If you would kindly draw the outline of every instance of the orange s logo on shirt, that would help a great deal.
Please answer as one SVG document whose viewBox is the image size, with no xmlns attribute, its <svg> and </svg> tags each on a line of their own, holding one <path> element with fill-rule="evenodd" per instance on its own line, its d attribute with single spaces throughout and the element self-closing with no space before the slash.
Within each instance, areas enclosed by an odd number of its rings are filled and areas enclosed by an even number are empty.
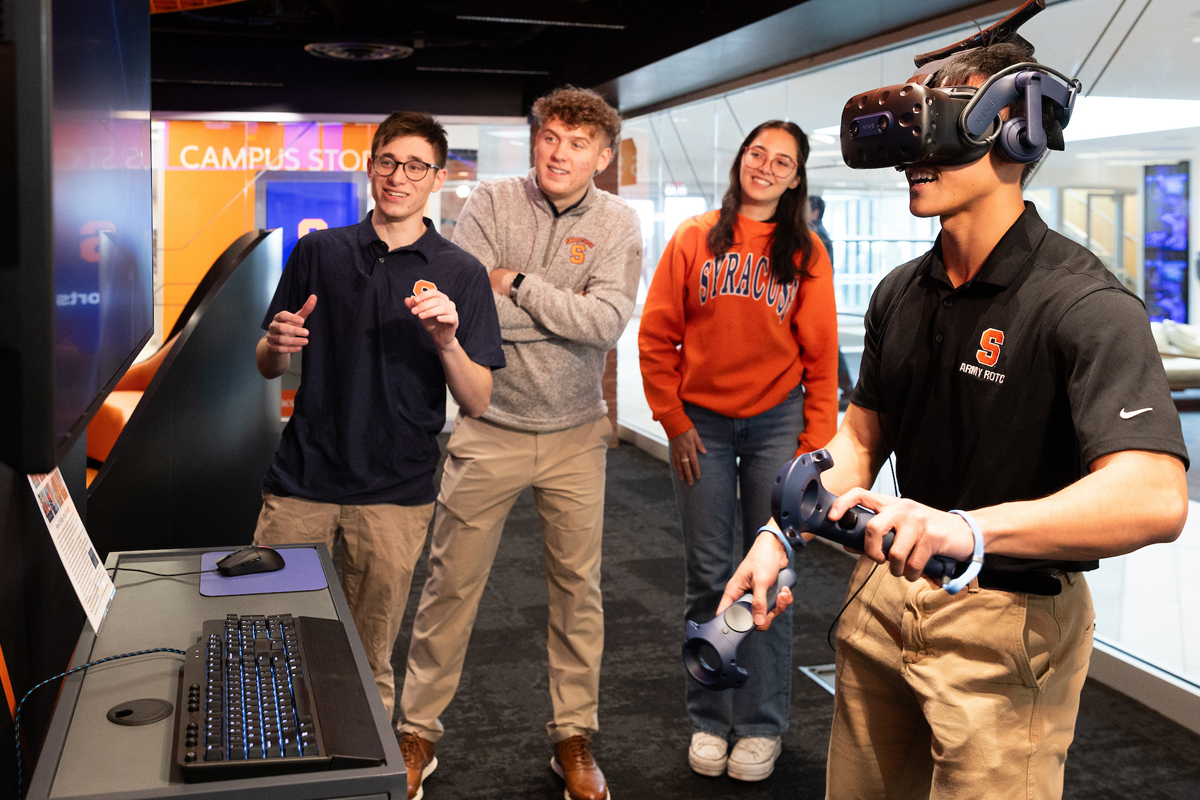
<svg viewBox="0 0 1200 800">
<path fill-rule="evenodd" d="M 980 350 L 975 354 L 979 363 L 988 367 L 994 367 L 998 360 L 1000 348 L 1004 341 L 1004 332 L 993 328 L 989 328 L 983 332 L 980 341 Z"/>
<path fill-rule="evenodd" d="M 566 240 L 566 244 L 569 245 L 569 261 L 573 264 L 583 264 L 585 259 L 587 249 L 595 246 L 593 242 L 583 237 L 571 237 Z"/>
</svg>

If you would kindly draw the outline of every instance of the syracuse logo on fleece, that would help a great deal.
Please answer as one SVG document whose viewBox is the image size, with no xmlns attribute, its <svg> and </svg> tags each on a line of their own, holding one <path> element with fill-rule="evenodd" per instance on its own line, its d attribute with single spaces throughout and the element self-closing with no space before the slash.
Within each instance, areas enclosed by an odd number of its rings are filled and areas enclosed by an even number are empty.
<svg viewBox="0 0 1200 800">
<path fill-rule="evenodd" d="M 699 297 L 702 305 L 712 298 L 721 295 L 741 296 L 764 302 L 773 309 L 781 322 L 792 303 L 798 290 L 798 279 L 785 287 L 778 285 L 771 271 L 769 258 L 764 256 L 755 261 L 753 253 L 741 254 L 732 252 L 727 254 L 714 266 L 713 260 L 707 260 L 701 268 Z"/>
<path fill-rule="evenodd" d="M 587 249 L 595 246 L 593 242 L 583 237 L 570 237 L 564 241 L 569 247 L 569 251 L 570 255 L 569 260 L 571 264 L 583 264 L 587 253 Z"/>
<path fill-rule="evenodd" d="M 960 363 L 959 371 L 981 379 L 999 384 L 1003 383 L 1006 378 L 1005 374 L 988 369 L 995 366 L 1000 356 L 1000 349 L 1004 342 L 1004 332 L 990 327 L 982 333 L 980 340 L 980 349 L 974 354 L 981 367 L 965 362 Z"/>
</svg>

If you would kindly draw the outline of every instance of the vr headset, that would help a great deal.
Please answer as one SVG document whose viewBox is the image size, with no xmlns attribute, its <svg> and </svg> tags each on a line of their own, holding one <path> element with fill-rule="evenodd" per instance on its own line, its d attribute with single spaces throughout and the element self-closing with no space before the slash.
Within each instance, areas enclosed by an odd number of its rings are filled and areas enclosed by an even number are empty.
<svg viewBox="0 0 1200 800">
<path fill-rule="evenodd" d="M 1081 82 L 1044 65 L 1024 61 L 995 73 L 981 87 L 961 86 L 937 87 L 937 70 L 915 75 L 905 84 L 884 87 L 853 96 L 844 107 L 841 122 L 841 145 L 844 162 L 854 169 L 902 168 L 917 164 L 945 166 L 975 162 L 997 144 L 1007 158 L 1020 164 L 1039 160 L 1048 149 L 1064 150 L 1062 131 L 1069 122 Z M 914 57 L 916 67 L 936 66 L 951 55 L 995 43 L 1013 40 L 1017 27 L 1045 7 L 1045 0 L 1028 0 L 1019 9 L 986 30 L 943 49 Z M 998 116 L 1004 107 L 1023 95 L 1026 115 L 1002 121 Z"/>
</svg>

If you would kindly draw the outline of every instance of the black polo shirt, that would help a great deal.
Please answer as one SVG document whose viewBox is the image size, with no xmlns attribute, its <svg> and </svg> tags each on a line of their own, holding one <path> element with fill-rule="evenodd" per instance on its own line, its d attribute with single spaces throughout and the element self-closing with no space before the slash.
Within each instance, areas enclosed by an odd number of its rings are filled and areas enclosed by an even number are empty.
<svg viewBox="0 0 1200 800">
<path fill-rule="evenodd" d="M 896 453 L 900 494 L 937 509 L 975 509 L 1005 502 L 1042 498 L 1080 479 L 1095 458 L 1118 451 L 1141 450 L 1169 453 L 1189 464 L 1181 427 L 1143 305 L 1085 248 L 1048 229 L 1029 203 L 998 244 L 973 280 L 955 289 L 942 264 L 941 235 L 927 254 L 894 270 L 879 284 L 867 313 L 865 347 L 853 403 L 880 413 L 886 445 Z M 992 569 L 1024 569 L 1041 563 L 988 555 L 985 564 Z M 1095 568 L 1096 562 L 1076 562 L 1073 569 Z"/>
<path fill-rule="evenodd" d="M 333 503 L 420 505 L 436 499 L 432 479 L 440 456 L 436 437 L 445 424 L 445 375 L 431 336 L 404 303 L 418 281 L 430 281 L 454 302 L 460 319 L 456 336 L 472 362 L 493 368 L 504 367 L 498 319 L 486 270 L 477 259 L 441 237 L 426 219 L 426 232 L 414 244 L 390 251 L 373 229 L 370 215 L 358 225 L 311 232 L 299 240 L 290 256 L 262 325 L 265 330 L 279 310 L 297 311 L 312 293 L 319 299 L 306 324 L 310 343 L 303 349 L 302 374 L 293 413 L 262 485 L 270 493 Z"/>
</svg>

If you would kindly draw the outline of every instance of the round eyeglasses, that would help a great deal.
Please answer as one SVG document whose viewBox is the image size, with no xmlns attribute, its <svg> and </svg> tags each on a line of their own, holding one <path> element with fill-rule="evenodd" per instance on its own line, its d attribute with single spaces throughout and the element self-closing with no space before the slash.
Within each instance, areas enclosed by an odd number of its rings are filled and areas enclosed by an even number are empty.
<svg viewBox="0 0 1200 800">
<path fill-rule="evenodd" d="M 388 177 L 395 173 L 397 167 L 403 167 L 404 174 L 413 181 L 419 181 L 423 179 L 430 169 L 437 170 L 442 168 L 438 166 L 414 159 L 406 162 L 399 162 L 388 156 L 381 156 L 373 160 L 373 169 L 380 177 Z"/>
<path fill-rule="evenodd" d="M 770 167 L 767 171 L 776 177 L 783 178 L 788 177 L 797 167 L 796 162 L 785 156 L 777 156 L 769 160 Z M 767 153 L 759 149 L 748 147 L 744 150 L 743 163 L 751 169 L 761 169 L 768 160 Z"/>
</svg>

